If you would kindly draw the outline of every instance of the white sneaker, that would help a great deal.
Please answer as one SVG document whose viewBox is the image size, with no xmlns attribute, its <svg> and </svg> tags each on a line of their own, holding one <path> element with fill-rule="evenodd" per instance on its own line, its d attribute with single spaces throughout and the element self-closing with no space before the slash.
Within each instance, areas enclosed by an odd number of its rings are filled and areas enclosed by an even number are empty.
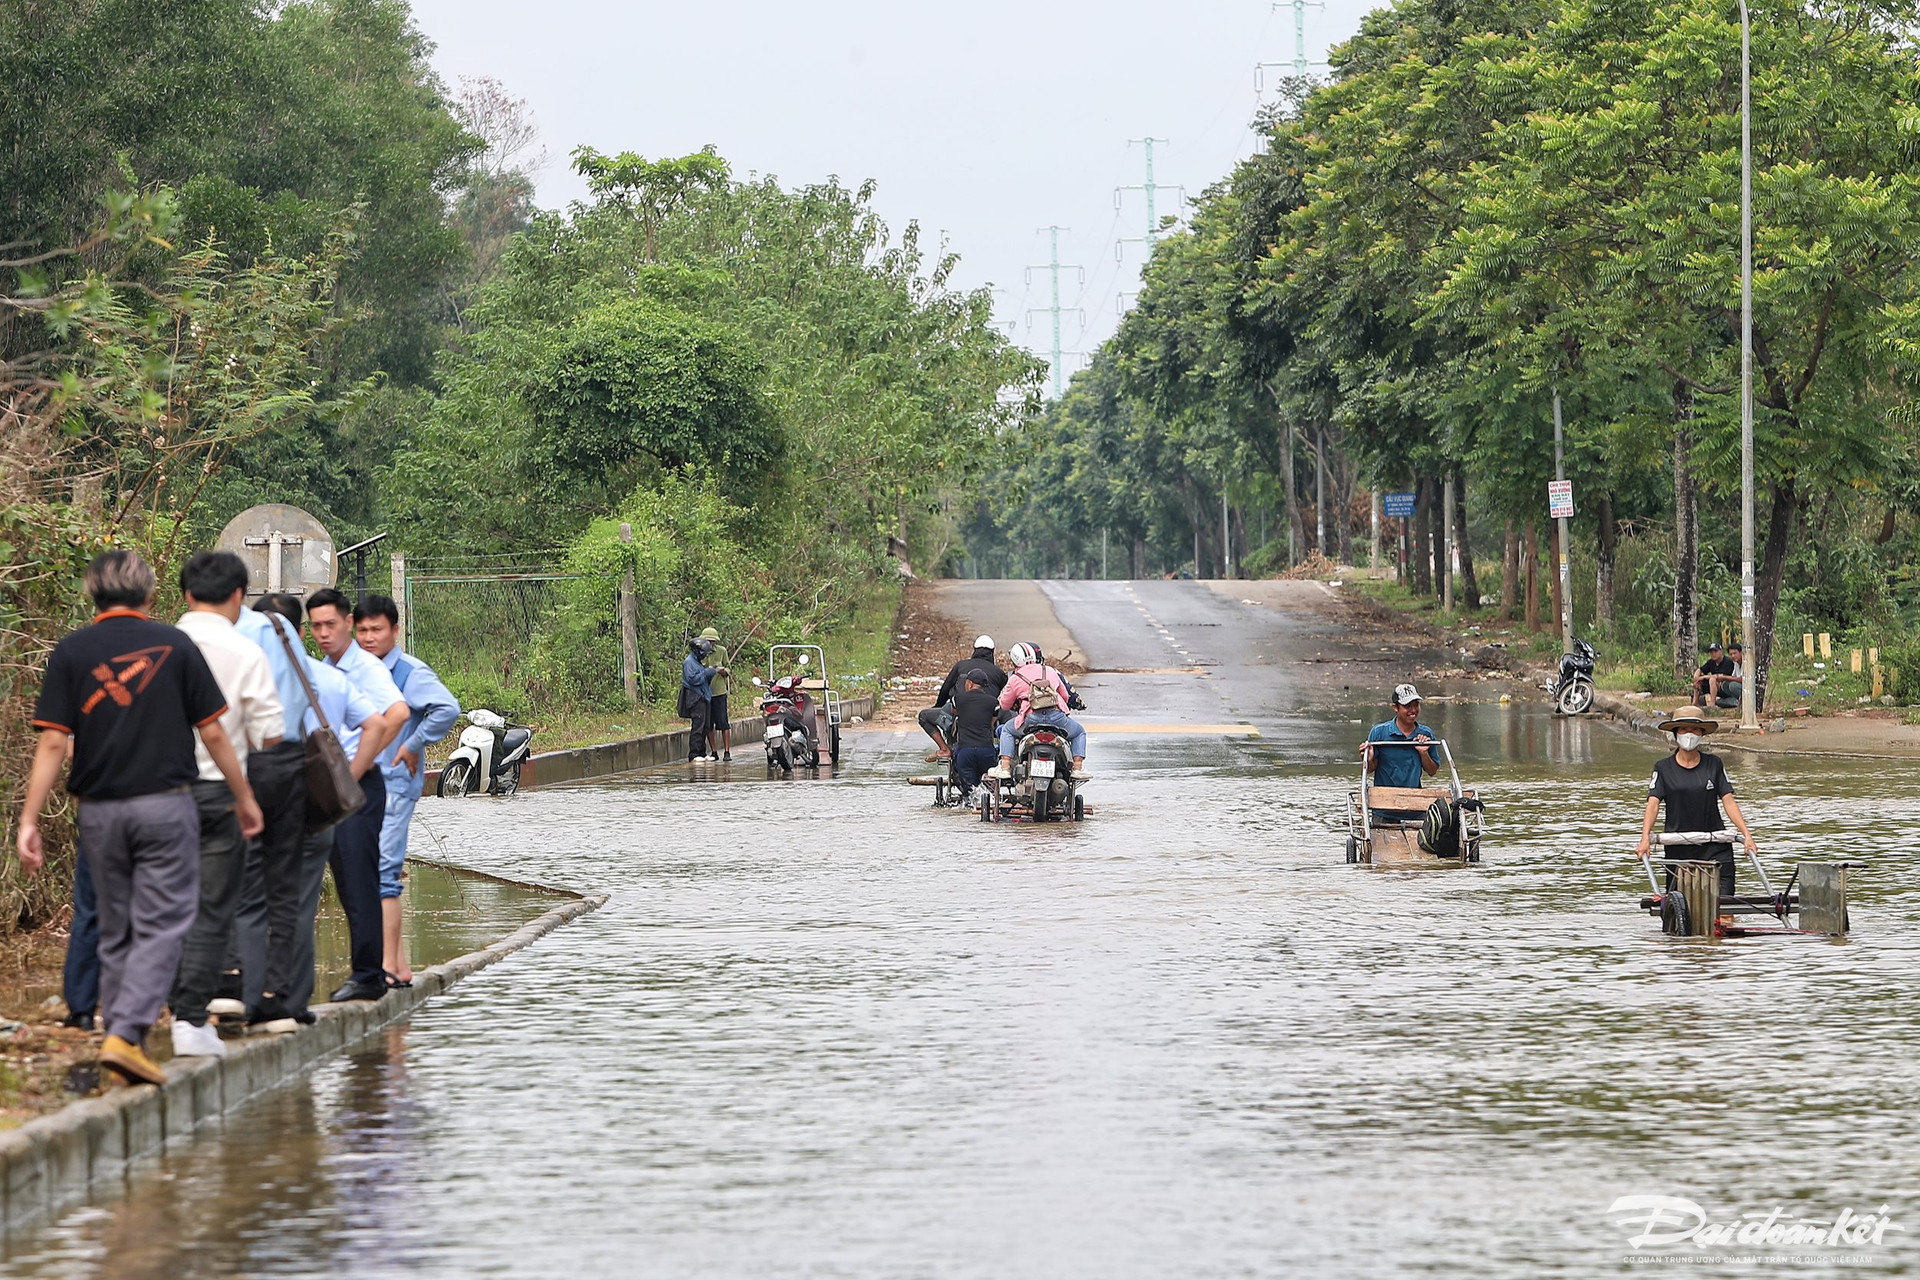
<svg viewBox="0 0 1920 1280">
<path fill-rule="evenodd" d="M 246 1015 L 246 1008 L 243 1002 L 237 999 L 221 997 L 208 1001 L 207 1010 L 210 1015 L 222 1018 L 243 1019 Z"/>
<path fill-rule="evenodd" d="M 988 770 L 984 776 L 996 779 L 1003 780 L 1009 779 L 1011 776 L 1010 770 L 1004 766 L 997 765 Z"/>
<path fill-rule="evenodd" d="M 174 1057 L 206 1056 L 224 1056 L 227 1048 L 212 1025 L 195 1026 L 185 1021 L 175 1021 L 172 1025 L 172 1043 Z"/>
</svg>

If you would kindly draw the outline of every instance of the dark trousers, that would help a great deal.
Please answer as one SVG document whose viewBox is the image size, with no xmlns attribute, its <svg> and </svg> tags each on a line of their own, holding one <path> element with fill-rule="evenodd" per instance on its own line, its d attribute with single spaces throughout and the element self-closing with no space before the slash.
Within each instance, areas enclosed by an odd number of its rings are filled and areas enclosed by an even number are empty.
<svg viewBox="0 0 1920 1280">
<path fill-rule="evenodd" d="M 73 913 L 63 971 L 63 996 L 70 1015 L 90 1015 L 98 1011 L 100 976 L 98 915 L 92 878 L 84 853 L 77 849 L 73 891 Z"/>
<path fill-rule="evenodd" d="M 380 833 L 385 819 L 386 789 L 380 770 L 371 767 L 360 780 L 366 799 L 362 807 L 333 828 L 333 847 L 329 864 L 349 930 L 353 983 L 380 985 L 384 972 L 383 915 L 379 890 Z"/>
<path fill-rule="evenodd" d="M 711 703 L 703 698 L 694 703 L 690 718 L 690 724 L 688 742 L 689 760 L 704 756 L 708 749 L 708 735 L 711 724 Z"/>
<path fill-rule="evenodd" d="M 207 1020 L 207 1004 L 217 993 L 232 934 L 234 914 L 244 863 L 245 841 L 235 814 L 233 793 L 225 782 L 195 781 L 192 792 L 200 823 L 198 904 L 194 922 L 186 934 L 169 1001 L 176 1018 L 201 1027 Z"/>
<path fill-rule="evenodd" d="M 80 840 L 96 892 L 100 933 L 101 1007 L 107 1033 L 139 1045 L 159 1014 L 180 961 L 183 942 L 195 918 L 198 895 L 200 825 L 194 797 L 183 789 L 124 799 L 81 801 L 79 813 Z"/>
<path fill-rule="evenodd" d="M 977 785 L 985 771 L 994 767 L 998 762 L 997 750 L 992 747 L 961 747 L 954 751 L 953 767 L 963 789 L 970 789 Z"/>
<path fill-rule="evenodd" d="M 248 779 L 262 808 L 265 825 L 259 837 L 249 842 L 237 909 L 235 966 L 242 970 L 245 1002 L 251 1015 L 257 1011 L 263 992 L 282 993 L 292 967 L 292 939 L 300 924 L 306 797 L 304 743 L 292 740 L 248 756 Z M 310 933 L 313 924 L 309 917 L 305 926 Z"/>
</svg>

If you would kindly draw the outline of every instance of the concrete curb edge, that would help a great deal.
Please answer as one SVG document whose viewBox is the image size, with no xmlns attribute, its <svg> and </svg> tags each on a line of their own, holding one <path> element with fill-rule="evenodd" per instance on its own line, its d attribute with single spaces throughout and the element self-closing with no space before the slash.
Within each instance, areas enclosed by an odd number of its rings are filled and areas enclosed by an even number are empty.
<svg viewBox="0 0 1920 1280">
<path fill-rule="evenodd" d="M 190 1141 L 199 1126 L 217 1120 L 249 1100 L 294 1079 L 331 1056 L 354 1047 L 394 1021 L 407 1016 L 433 996 L 607 901 L 605 895 L 582 895 L 558 905 L 489 947 L 416 972 L 412 988 L 392 990 L 380 1001 L 317 1005 L 315 1024 L 297 1033 L 229 1041 L 226 1056 L 170 1062 L 165 1086 L 135 1085 L 79 1101 L 0 1136 L 0 1234 L 43 1222 L 102 1187 L 126 1177 L 133 1162 L 165 1151 L 170 1143 Z"/>
</svg>

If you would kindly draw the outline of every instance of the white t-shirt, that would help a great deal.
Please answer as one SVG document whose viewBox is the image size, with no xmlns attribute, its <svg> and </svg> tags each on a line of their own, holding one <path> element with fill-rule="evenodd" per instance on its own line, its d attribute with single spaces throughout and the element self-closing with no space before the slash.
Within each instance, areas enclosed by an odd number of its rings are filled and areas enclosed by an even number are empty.
<svg viewBox="0 0 1920 1280">
<path fill-rule="evenodd" d="M 223 615 L 205 610 L 190 610 L 176 624 L 194 640 L 226 699 L 228 707 L 219 720 L 244 771 L 249 751 L 261 748 L 268 739 L 284 736 L 283 713 L 271 668 L 257 644 L 243 636 Z M 224 780 L 196 729 L 195 748 L 200 781 Z"/>
</svg>

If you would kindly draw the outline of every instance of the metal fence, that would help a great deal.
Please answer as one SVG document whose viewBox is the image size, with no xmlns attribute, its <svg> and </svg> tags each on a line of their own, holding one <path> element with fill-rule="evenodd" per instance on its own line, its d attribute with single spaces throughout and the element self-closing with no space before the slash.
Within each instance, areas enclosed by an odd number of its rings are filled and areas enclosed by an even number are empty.
<svg viewBox="0 0 1920 1280">
<path fill-rule="evenodd" d="M 561 584 L 584 579 L 558 568 L 558 556 L 537 553 L 506 556 L 478 556 L 423 559 L 394 557 L 395 592 L 403 611 L 406 646 L 448 679 L 470 684 L 515 684 L 538 641 L 555 619 L 561 604 Z"/>
</svg>

